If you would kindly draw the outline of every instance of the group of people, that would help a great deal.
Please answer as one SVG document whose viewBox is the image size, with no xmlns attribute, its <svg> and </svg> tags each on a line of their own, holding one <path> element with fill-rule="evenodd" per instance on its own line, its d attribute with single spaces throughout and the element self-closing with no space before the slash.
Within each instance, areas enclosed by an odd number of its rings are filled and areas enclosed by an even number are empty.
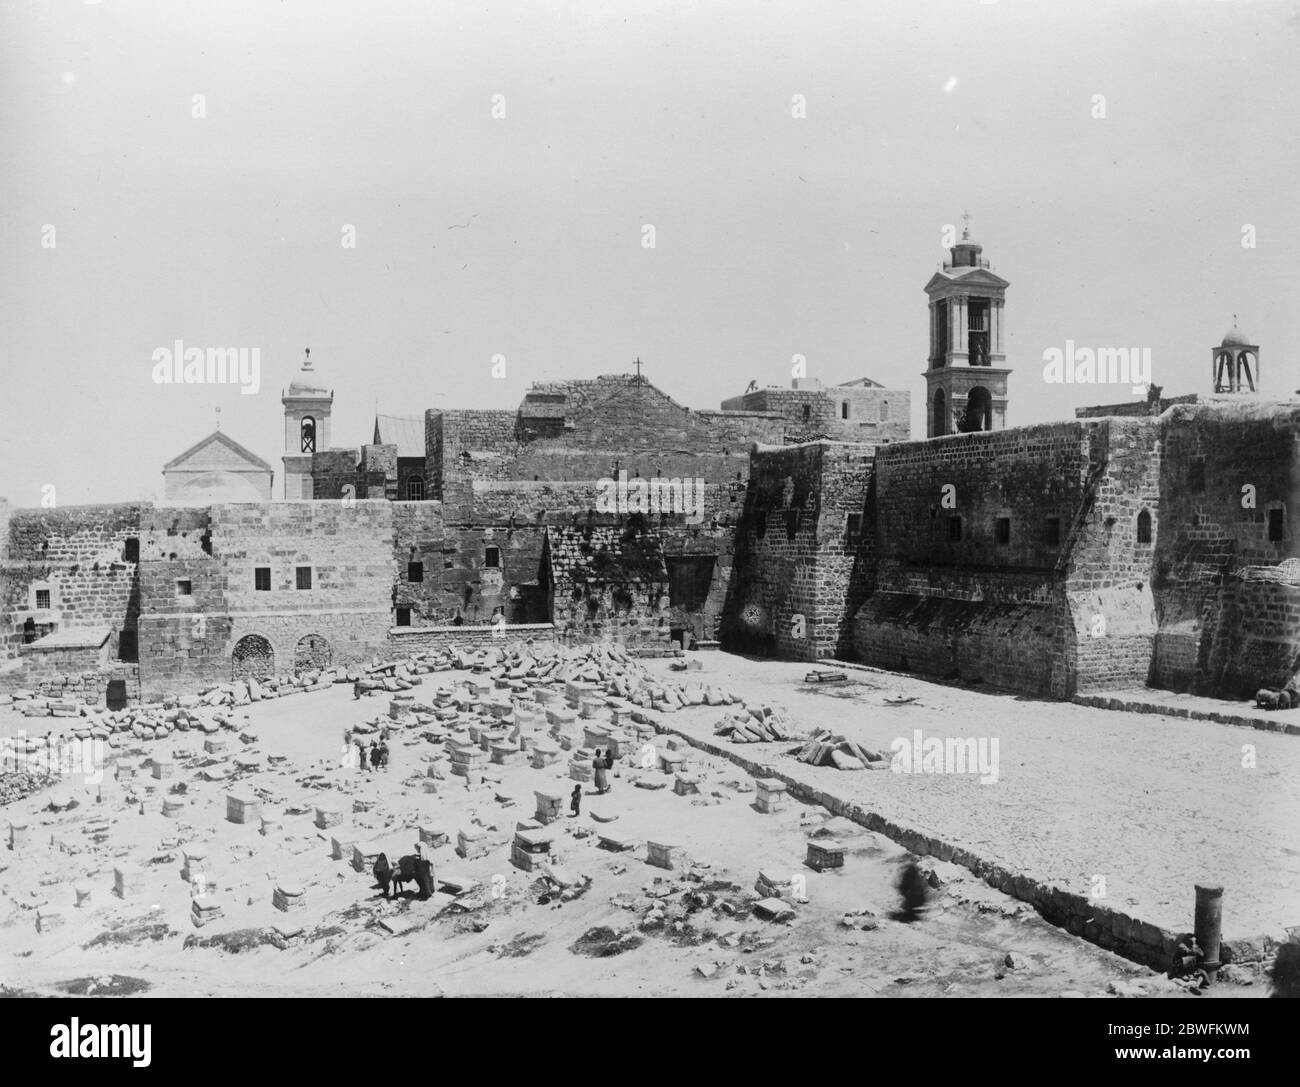
<svg viewBox="0 0 1300 1087">
<path fill-rule="evenodd" d="M 355 745 L 358 755 L 358 765 L 361 770 L 387 769 L 389 764 L 388 730 L 386 728 L 381 731 L 379 738 L 371 741 L 368 747 L 363 737 L 353 740 L 351 729 L 345 730 L 344 739 L 345 747 Z"/>
<path fill-rule="evenodd" d="M 594 785 L 597 793 L 602 795 L 610 791 L 611 787 L 608 778 L 608 772 L 613 770 L 616 761 L 611 749 L 607 749 L 602 753 L 598 748 L 593 759 Z M 576 784 L 571 794 L 570 803 L 571 816 L 580 816 L 581 803 L 583 796 L 581 784 Z"/>
<path fill-rule="evenodd" d="M 420 842 L 415 845 L 416 854 L 400 857 L 396 867 L 391 866 L 385 853 L 380 853 L 372 869 L 372 873 L 385 898 L 389 898 L 391 886 L 400 891 L 402 884 L 412 881 L 417 885 L 419 900 L 428 900 L 434 894 L 434 875 L 432 863 L 425 851 L 424 843 Z"/>
<path fill-rule="evenodd" d="M 608 780 L 607 771 L 611 771 L 616 763 L 612 753 L 612 749 L 607 749 L 603 754 L 598 748 L 593 759 L 594 782 L 597 793 L 602 794 L 607 793 L 611 787 Z"/>
</svg>

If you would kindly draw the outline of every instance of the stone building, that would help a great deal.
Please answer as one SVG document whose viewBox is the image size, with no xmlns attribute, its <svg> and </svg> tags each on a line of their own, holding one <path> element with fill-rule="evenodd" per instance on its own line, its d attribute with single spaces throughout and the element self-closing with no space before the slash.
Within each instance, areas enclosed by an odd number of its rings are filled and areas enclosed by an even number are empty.
<svg viewBox="0 0 1300 1087">
<path fill-rule="evenodd" d="M 210 504 L 215 502 L 268 501 L 272 498 L 274 471 L 269 464 L 218 429 L 163 466 L 165 501 L 170 504 Z"/>
<path fill-rule="evenodd" d="M 681 641 L 808 661 L 836 657 L 1051 696 L 1144 683 L 1230 697 L 1285 683 L 1300 665 L 1300 542 L 1295 531 L 1300 403 L 1259 399 L 1258 349 L 1236 330 L 1213 350 L 1215 392 L 1167 399 L 1154 387 L 1144 401 L 1079 409 L 1074 421 L 1007 429 L 1002 281 L 965 234 L 930 285 L 931 331 L 927 441 L 909 441 L 907 394 L 862 378 L 834 387 L 799 378 L 792 389 L 751 390 L 713 411 L 684 408 L 638 373 L 532 385 L 515 410 L 428 409 L 422 419 L 377 415 L 370 443 L 350 450 L 329 447 L 332 398 L 307 361 L 284 395 L 286 500 L 12 510 L 0 503 L 0 688 L 39 684 L 102 699 L 110 683 L 146 699 L 240 678 L 344 664 L 455 641 L 470 644 L 506 634 L 618 642 L 651 650 Z M 172 462 L 178 478 L 258 466 L 217 434 Z"/>
<path fill-rule="evenodd" d="M 826 439 L 830 440 L 882 444 L 910 439 L 910 395 L 906 390 L 890 389 L 866 377 L 828 387 L 815 378 L 794 378 L 790 389 L 775 387 L 754 390 L 722 402 L 723 410 L 769 413 L 781 416 L 785 424 L 784 441 L 794 443 Z"/>
</svg>

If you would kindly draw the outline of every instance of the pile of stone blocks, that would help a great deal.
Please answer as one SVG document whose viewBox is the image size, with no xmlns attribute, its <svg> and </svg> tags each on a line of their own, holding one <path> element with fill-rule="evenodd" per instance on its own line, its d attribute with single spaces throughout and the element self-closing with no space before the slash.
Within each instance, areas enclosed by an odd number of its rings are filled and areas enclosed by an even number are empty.
<svg viewBox="0 0 1300 1087">
<path fill-rule="evenodd" d="M 486 855 L 488 851 L 488 833 L 478 828 L 470 828 L 458 830 L 458 844 L 455 852 L 463 858 L 468 859 Z"/>
<path fill-rule="evenodd" d="M 331 806 L 327 807 L 316 807 L 315 816 L 315 827 L 323 830 L 338 826 L 343 821 L 343 814 L 340 808 Z"/>
<path fill-rule="evenodd" d="M 139 894 L 143 885 L 144 874 L 142 870 L 134 866 L 125 864 L 114 868 L 114 892 L 121 898 L 133 897 Z"/>
<path fill-rule="evenodd" d="M 191 919 L 194 926 L 200 928 L 223 917 L 224 912 L 218 901 L 210 896 L 205 896 L 201 898 L 196 897 L 191 899 Z"/>
<path fill-rule="evenodd" d="M 558 762 L 561 756 L 561 750 L 559 746 L 548 741 L 539 741 L 533 745 L 531 753 L 531 766 L 536 769 L 543 769 Z"/>
<path fill-rule="evenodd" d="M 519 823 L 511 849 L 511 864 L 524 871 L 529 872 L 550 858 L 550 852 L 554 834 L 535 823 Z"/>
<path fill-rule="evenodd" d="M 182 854 L 184 859 L 181 871 L 182 879 L 193 884 L 197 876 L 202 875 L 207 879 L 206 865 L 207 855 L 207 849 L 203 846 L 188 846 L 183 849 Z"/>
<path fill-rule="evenodd" d="M 782 811 L 786 809 L 787 787 L 786 782 L 773 778 L 755 780 L 756 793 L 755 806 L 759 812 L 770 814 Z"/>
<path fill-rule="evenodd" d="M 482 780 L 482 770 L 487 760 L 487 753 L 475 744 L 453 741 L 449 741 L 447 747 L 451 760 L 451 773 L 465 778 L 473 784 Z"/>
<path fill-rule="evenodd" d="M 306 905 L 306 897 L 305 892 L 300 886 L 292 885 L 277 886 L 273 894 L 273 904 L 275 908 L 284 912 L 289 912 L 304 909 Z"/>
<path fill-rule="evenodd" d="M 843 845 L 832 839 L 812 839 L 807 842 L 807 853 L 805 864 L 816 871 L 821 872 L 830 869 L 843 868 L 846 850 Z"/>
<path fill-rule="evenodd" d="M 647 840 L 647 864 L 669 870 L 681 869 L 687 866 L 687 860 L 684 850 L 680 845 Z"/>
<path fill-rule="evenodd" d="M 507 766 L 516 765 L 522 762 L 523 754 L 521 748 L 516 744 L 509 742 L 507 738 L 502 739 L 490 745 L 490 756 L 493 764 Z"/>
<path fill-rule="evenodd" d="M 174 819 L 179 819 L 183 814 L 187 803 L 184 799 L 176 797 L 168 797 L 163 799 L 162 808 L 162 814 L 165 818 Z"/>
<path fill-rule="evenodd" d="M 679 771 L 675 777 L 674 788 L 675 794 L 680 796 L 695 795 L 699 793 L 698 779 L 696 776 Z"/>
<path fill-rule="evenodd" d="M 549 793 L 541 791 L 535 791 L 536 803 L 535 821 L 543 825 L 559 820 L 563 817 L 564 799 L 562 795 Z"/>
<path fill-rule="evenodd" d="M 13 851 L 17 851 L 26 847 L 31 841 L 29 824 L 10 822 L 8 847 Z"/>
<path fill-rule="evenodd" d="M 441 830 L 431 825 L 425 824 L 418 827 L 418 841 L 430 848 L 438 848 L 449 843 L 449 835 Z"/>
<path fill-rule="evenodd" d="M 245 824 L 260 823 L 261 813 L 261 801 L 252 795 L 231 793 L 227 795 L 227 810 L 226 817 L 228 821 L 241 825 Z"/>
</svg>

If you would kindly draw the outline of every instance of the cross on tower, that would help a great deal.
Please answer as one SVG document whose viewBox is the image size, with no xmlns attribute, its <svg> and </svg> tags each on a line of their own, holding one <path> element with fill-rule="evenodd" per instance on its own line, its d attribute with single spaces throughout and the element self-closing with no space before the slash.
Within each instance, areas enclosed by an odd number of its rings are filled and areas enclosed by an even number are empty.
<svg viewBox="0 0 1300 1087">
<path fill-rule="evenodd" d="M 643 379 L 641 373 L 641 369 L 642 363 L 638 356 L 635 360 L 634 364 L 637 372 L 635 379 L 635 383 L 642 383 Z"/>
<path fill-rule="evenodd" d="M 305 348 L 305 355 L 303 367 L 304 370 L 311 370 L 310 353 L 310 348 Z"/>
</svg>

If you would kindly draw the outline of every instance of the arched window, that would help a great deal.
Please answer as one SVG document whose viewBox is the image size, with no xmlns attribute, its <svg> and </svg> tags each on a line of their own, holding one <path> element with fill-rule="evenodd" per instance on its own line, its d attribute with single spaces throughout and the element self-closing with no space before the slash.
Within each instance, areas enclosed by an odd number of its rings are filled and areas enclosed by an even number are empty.
<svg viewBox="0 0 1300 1087">
<path fill-rule="evenodd" d="M 1145 509 L 1139 512 L 1137 520 L 1137 542 L 1140 544 L 1148 544 L 1152 542 L 1152 525 L 1150 513 Z"/>
<path fill-rule="evenodd" d="M 883 400 L 880 405 L 880 409 L 879 418 L 881 422 L 885 422 L 889 420 L 889 404 L 888 400 Z"/>
<path fill-rule="evenodd" d="M 313 417 L 305 416 L 301 421 L 300 427 L 301 443 L 301 452 L 306 453 L 314 453 L 316 449 L 316 423 Z"/>
<path fill-rule="evenodd" d="M 940 389 L 935 392 L 933 403 L 933 417 L 932 426 L 933 436 L 940 436 L 948 434 L 946 398 L 944 391 Z"/>
<path fill-rule="evenodd" d="M 845 420 L 849 419 L 849 405 L 848 401 L 841 402 L 841 418 Z"/>
<path fill-rule="evenodd" d="M 422 501 L 424 497 L 424 482 L 422 477 L 417 475 L 409 478 L 407 484 L 407 500 L 412 501 Z"/>
</svg>

